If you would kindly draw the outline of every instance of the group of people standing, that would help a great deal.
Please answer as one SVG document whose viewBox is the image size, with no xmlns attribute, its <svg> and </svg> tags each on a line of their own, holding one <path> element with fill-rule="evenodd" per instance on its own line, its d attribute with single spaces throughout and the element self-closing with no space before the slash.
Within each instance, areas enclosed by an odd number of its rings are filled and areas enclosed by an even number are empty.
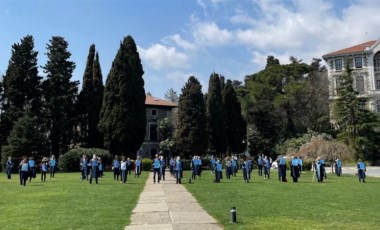
<svg viewBox="0 0 380 230">
<path fill-rule="evenodd" d="M 121 179 L 120 183 L 124 183 L 124 185 L 127 181 L 128 173 L 130 176 L 133 168 L 134 166 L 135 172 L 135 177 L 139 177 L 141 174 L 142 163 L 139 156 L 138 155 L 133 165 L 132 159 L 128 158 L 124 157 L 126 156 L 121 156 L 121 160 L 118 159 L 120 158 L 116 155 L 112 163 L 112 168 L 114 179 L 114 180 L 118 181 L 120 175 Z"/>
<path fill-rule="evenodd" d="M 164 157 L 156 154 L 152 164 L 153 172 L 153 182 L 156 183 L 160 183 L 161 180 L 165 180 L 166 162 Z M 175 158 L 176 160 L 172 157 L 170 158 L 169 163 L 169 168 L 170 174 L 171 176 L 176 178 L 176 184 L 180 184 L 182 183 L 183 171 L 183 166 L 179 156 Z"/>
<path fill-rule="evenodd" d="M 31 180 L 35 178 L 36 178 L 37 168 L 37 164 L 34 159 L 34 157 L 31 157 L 23 156 L 18 166 L 19 172 L 20 185 L 26 186 L 26 182 L 29 178 L 29 182 L 33 181 Z M 50 158 L 44 157 L 42 159 L 40 164 L 39 165 L 41 173 L 41 181 L 44 182 L 46 181 L 46 175 L 50 168 L 50 177 L 54 177 L 57 165 L 57 162 L 54 155 L 53 154 Z M 11 179 L 12 170 L 14 166 L 14 165 L 13 161 L 11 157 L 8 157 L 8 159 L 6 163 L 6 169 L 7 179 Z"/>
<path fill-rule="evenodd" d="M 98 183 L 98 179 L 99 177 L 103 177 L 103 173 L 104 167 L 101 158 L 96 156 L 96 154 L 93 154 L 93 158 L 89 161 L 87 155 L 84 154 L 81 159 L 80 161 L 80 165 L 81 173 L 80 181 L 87 180 L 88 180 L 91 185 L 94 178 L 95 181 L 97 185 Z"/>
</svg>

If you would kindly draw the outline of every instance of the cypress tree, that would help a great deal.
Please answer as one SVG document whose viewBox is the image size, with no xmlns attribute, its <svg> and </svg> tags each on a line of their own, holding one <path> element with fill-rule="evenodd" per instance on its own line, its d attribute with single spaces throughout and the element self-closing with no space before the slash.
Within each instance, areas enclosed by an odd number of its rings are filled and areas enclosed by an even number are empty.
<svg viewBox="0 0 380 230">
<path fill-rule="evenodd" d="M 178 148 L 183 150 L 185 157 L 189 157 L 192 154 L 201 154 L 206 150 L 207 146 L 207 133 L 205 129 L 207 123 L 206 120 L 206 116 L 205 105 L 203 95 L 201 89 L 201 85 L 197 79 L 192 75 L 182 89 L 182 93 L 179 98 L 178 109 L 178 131 L 176 143 L 178 144 Z"/>
<path fill-rule="evenodd" d="M 67 50 L 68 44 L 63 37 L 55 36 L 50 40 L 50 44 L 47 44 L 47 54 L 48 60 L 43 68 L 45 73 L 47 74 L 46 79 L 43 83 L 44 97 L 46 105 L 47 115 L 46 124 L 48 129 L 51 153 L 57 156 L 66 152 L 72 142 L 74 135 L 73 128 L 75 125 L 74 103 L 76 99 L 78 88 L 78 81 L 71 81 L 72 73 L 75 68 L 75 63 L 69 60 L 71 53 Z"/>
<path fill-rule="evenodd" d="M 103 148 L 103 144 L 104 138 L 103 134 L 99 131 L 98 125 L 100 121 L 100 116 L 103 100 L 104 87 L 103 82 L 103 78 L 99 58 L 98 52 L 97 51 L 95 58 L 93 69 L 93 80 L 92 78 L 93 86 L 93 100 L 91 114 L 90 118 L 89 133 L 89 138 L 90 136 L 89 142 L 90 146 L 98 148 Z"/>
<path fill-rule="evenodd" d="M 118 52 L 112 64 L 112 66 L 107 78 L 104 94 L 103 105 L 101 111 L 101 117 L 99 126 L 104 135 L 105 144 L 112 154 L 123 154 L 134 157 L 144 140 L 146 128 L 145 93 L 143 76 L 144 72 L 135 42 L 131 36 L 126 36 L 120 46 Z"/>
<path fill-rule="evenodd" d="M 240 103 L 237 98 L 236 93 L 232 84 L 231 80 L 227 80 L 225 87 L 223 91 L 223 101 L 225 108 L 225 117 L 226 121 L 225 130 L 227 142 L 227 146 L 228 152 L 236 153 L 244 151 L 245 146 L 241 143 L 245 137 L 246 133 L 246 123 L 242 116 L 241 111 L 241 107 Z"/>
<path fill-rule="evenodd" d="M 30 35 L 28 35 L 22 38 L 20 43 L 17 43 L 12 46 L 12 52 L 8 67 L 5 76 L 3 76 L 1 101 L 2 105 L 2 110 L 0 126 L 0 131 L 1 135 L 0 142 L 1 145 L 5 144 L 6 140 L 12 129 L 14 124 L 20 117 L 24 116 L 26 109 L 34 116 L 41 117 L 41 78 L 38 74 L 37 58 L 38 52 L 34 50 L 34 38 Z"/>
<path fill-rule="evenodd" d="M 209 86 L 207 97 L 206 106 L 207 123 L 208 137 L 211 150 L 215 150 L 216 154 L 224 153 L 226 150 L 225 115 L 225 110 L 223 102 L 221 86 L 220 78 L 218 74 L 214 73 L 210 75 Z"/>
</svg>

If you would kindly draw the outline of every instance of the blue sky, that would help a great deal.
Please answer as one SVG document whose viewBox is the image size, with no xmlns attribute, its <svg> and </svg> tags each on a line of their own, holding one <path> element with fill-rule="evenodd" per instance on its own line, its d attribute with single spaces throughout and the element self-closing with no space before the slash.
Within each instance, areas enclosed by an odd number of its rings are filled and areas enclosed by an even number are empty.
<svg viewBox="0 0 380 230">
<path fill-rule="evenodd" d="M 323 54 L 380 37 L 378 9 L 378 1 L 374 0 L 209 0 L 69 0 L 62 1 L 53 0 L 1 0 L 0 5 L 0 75 L 6 72 L 11 52 L 11 45 L 19 42 L 21 38 L 28 34 L 34 35 L 35 43 L 35 50 L 39 52 L 38 61 L 42 67 L 46 62 L 46 45 L 53 36 L 63 36 L 69 43 L 69 50 L 72 54 L 71 60 L 75 62 L 77 66 L 73 74 L 73 79 L 81 81 L 90 44 L 94 43 L 99 53 L 103 75 L 105 81 L 122 38 L 130 34 L 135 39 L 142 61 L 144 70 L 145 90 L 150 92 L 155 96 L 163 98 L 165 93 L 169 88 L 173 88 L 180 94 L 182 87 L 190 75 L 197 77 L 203 86 L 203 91 L 207 91 L 209 75 L 214 71 L 230 79 L 243 80 L 244 76 L 261 70 L 265 65 L 267 55 L 273 55 L 280 59 L 280 63 L 287 63 L 290 55 L 309 63 L 313 57 L 321 58 Z M 41 69 L 40 74 L 44 75 Z"/>
</svg>

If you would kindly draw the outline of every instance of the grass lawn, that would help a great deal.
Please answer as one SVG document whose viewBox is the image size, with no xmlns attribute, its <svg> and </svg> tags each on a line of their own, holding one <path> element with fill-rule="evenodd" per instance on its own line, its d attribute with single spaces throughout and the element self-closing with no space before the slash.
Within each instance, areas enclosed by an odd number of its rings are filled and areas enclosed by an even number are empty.
<svg viewBox="0 0 380 230">
<path fill-rule="evenodd" d="M 218 184 L 212 183 L 213 175 L 208 171 L 204 171 L 201 178 L 197 178 L 194 184 L 185 184 L 186 188 L 193 194 L 203 207 L 221 224 L 227 229 L 379 229 L 380 197 L 380 178 L 367 178 L 365 183 L 359 183 L 357 177 L 345 175 L 338 177 L 334 175 L 328 174 L 328 179 L 322 183 L 312 182 L 312 173 L 302 173 L 298 183 L 293 183 L 288 171 L 287 174 L 288 183 L 279 183 L 276 170 L 272 170 L 272 177 L 269 181 L 258 176 L 257 170 L 252 172 L 253 180 L 249 183 L 244 183 L 241 172 L 230 180 L 225 179 L 225 174 L 223 174 L 224 179 Z M 230 224 L 230 210 L 234 205 L 237 209 L 237 224 Z M 191 172 L 185 172 L 185 179 L 186 183 Z"/>
<path fill-rule="evenodd" d="M 19 186 L 18 174 L 13 174 L 11 180 L 6 179 L 6 174 L 0 173 L 0 229 L 108 229 L 123 229 L 129 222 L 130 215 L 137 202 L 139 195 L 142 191 L 149 172 L 143 172 L 141 178 L 134 178 L 134 175 L 128 176 L 127 184 L 120 184 L 120 182 L 113 180 L 112 172 L 105 172 L 105 177 L 99 179 L 99 184 L 90 184 L 86 181 L 80 182 L 80 173 L 57 173 L 54 178 L 49 178 L 48 174 L 45 184 L 41 182 L 38 173 L 36 178 L 30 184 L 28 181 L 26 186 Z"/>
</svg>

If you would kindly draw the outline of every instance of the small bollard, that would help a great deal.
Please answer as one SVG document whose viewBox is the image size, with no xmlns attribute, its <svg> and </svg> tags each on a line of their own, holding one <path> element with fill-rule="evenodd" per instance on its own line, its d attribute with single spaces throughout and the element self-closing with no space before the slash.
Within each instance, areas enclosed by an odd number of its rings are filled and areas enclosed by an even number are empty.
<svg viewBox="0 0 380 230">
<path fill-rule="evenodd" d="M 189 182 L 187 183 L 191 184 L 192 183 L 192 179 L 190 178 L 189 177 Z"/>
<path fill-rule="evenodd" d="M 231 223 L 235 224 L 237 222 L 236 207 L 232 207 L 230 211 L 231 221 Z"/>
</svg>

